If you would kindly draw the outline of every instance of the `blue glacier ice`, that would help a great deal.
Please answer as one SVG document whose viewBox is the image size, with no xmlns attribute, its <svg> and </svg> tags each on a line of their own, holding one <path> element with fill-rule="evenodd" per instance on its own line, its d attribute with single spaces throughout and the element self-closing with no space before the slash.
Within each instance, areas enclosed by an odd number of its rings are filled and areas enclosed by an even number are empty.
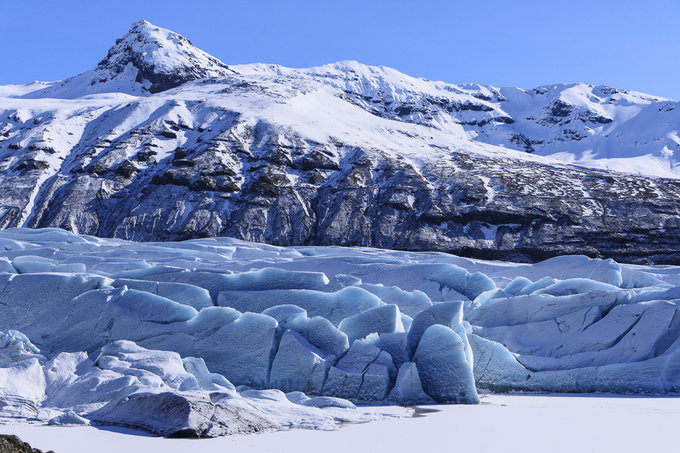
<svg viewBox="0 0 680 453">
<path fill-rule="evenodd" d="M 434 324 L 427 328 L 420 339 L 414 357 L 414 361 L 418 370 L 424 392 L 438 403 L 479 403 L 479 398 L 477 394 L 471 364 L 467 358 L 465 341 L 453 330 L 441 324 Z"/>
<path fill-rule="evenodd" d="M 395 305 L 384 305 L 367 310 L 352 316 L 347 317 L 339 323 L 338 328 L 347 335 L 350 342 L 359 339 L 364 338 L 372 333 L 393 333 L 404 332 L 404 328 L 399 308 Z"/>
<path fill-rule="evenodd" d="M 136 426 L 165 436 L 181 430 L 208 436 L 292 426 L 333 427 L 338 421 L 376 419 L 376 413 L 361 408 L 361 404 L 477 403 L 477 391 L 594 392 L 665 394 L 680 392 L 680 268 L 671 266 L 632 266 L 581 256 L 558 257 L 531 265 L 474 260 L 442 254 L 336 247 L 276 247 L 220 237 L 175 243 L 139 243 L 82 236 L 56 229 L 44 230 L 13 229 L 0 231 L 0 416 L 36 420 L 51 424 L 110 423 Z M 144 420 L 143 411 L 160 410 L 168 405 L 178 409 L 166 417 Z M 247 424 L 233 421 L 235 410 L 247 414 Z"/>
</svg>

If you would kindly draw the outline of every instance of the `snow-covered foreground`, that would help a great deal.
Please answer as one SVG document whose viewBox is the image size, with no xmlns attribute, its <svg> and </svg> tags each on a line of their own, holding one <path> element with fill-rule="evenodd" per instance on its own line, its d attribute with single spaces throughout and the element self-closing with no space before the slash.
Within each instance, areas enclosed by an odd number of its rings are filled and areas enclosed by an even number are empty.
<svg viewBox="0 0 680 453">
<path fill-rule="evenodd" d="M 544 453 L 571 452 L 623 452 L 644 451 L 662 453 L 677 452 L 677 425 L 680 420 L 680 398 L 624 397 L 577 395 L 532 396 L 526 395 L 482 395 L 482 404 L 476 406 L 444 405 L 423 407 L 437 410 L 422 417 L 393 419 L 363 424 L 346 425 L 337 431 L 296 430 L 252 435 L 240 435 L 198 441 L 123 434 L 110 430 L 102 430 L 90 427 L 47 427 L 31 425 L 0 426 L 0 432 L 17 434 L 32 445 L 43 450 L 53 449 L 57 453 L 91 452 L 94 445 L 99 453 L 138 451 L 170 453 L 192 451 L 206 453 L 230 451 L 247 452 L 278 452 L 317 453 L 321 447 L 325 453 L 344 453 L 349 450 L 360 452 L 434 452 L 457 451 Z"/>
<path fill-rule="evenodd" d="M 364 248 L 318 247 L 277 247 L 225 238 L 212 238 L 173 243 L 138 243 L 76 235 L 62 230 L 0 230 L 0 423 L 19 419 L 50 424 L 88 424 L 130 426 L 168 437 L 211 437 L 295 428 L 333 429 L 341 422 L 362 422 L 385 418 L 381 404 L 479 403 L 477 390 L 547 392 L 605 392 L 633 394 L 670 394 L 680 392 L 680 271 L 675 266 L 623 266 L 611 260 L 594 260 L 581 256 L 563 256 L 532 265 L 466 259 L 439 253 L 414 253 Z M 392 408 L 392 414 L 409 415 L 408 409 Z"/>
</svg>

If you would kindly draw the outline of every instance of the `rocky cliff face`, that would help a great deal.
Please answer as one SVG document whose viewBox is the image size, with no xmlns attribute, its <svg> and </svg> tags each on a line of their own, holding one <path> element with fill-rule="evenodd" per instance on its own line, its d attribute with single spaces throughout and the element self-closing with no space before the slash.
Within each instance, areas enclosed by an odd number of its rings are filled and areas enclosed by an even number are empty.
<svg viewBox="0 0 680 453">
<path fill-rule="evenodd" d="M 351 62 L 301 70 L 268 65 L 228 66 L 195 48 L 182 36 L 138 21 L 94 70 L 54 84 L 0 87 L 0 226 L 60 227 L 81 233 L 138 240 L 171 240 L 221 235 L 282 245 L 352 245 L 414 250 L 437 250 L 478 257 L 530 261 L 562 254 L 580 253 L 631 262 L 680 263 L 680 180 L 675 180 L 680 123 L 676 102 L 641 94 L 585 85 L 558 85 L 530 91 L 474 85 L 457 86 L 411 78 L 390 69 L 370 67 Z"/>
</svg>

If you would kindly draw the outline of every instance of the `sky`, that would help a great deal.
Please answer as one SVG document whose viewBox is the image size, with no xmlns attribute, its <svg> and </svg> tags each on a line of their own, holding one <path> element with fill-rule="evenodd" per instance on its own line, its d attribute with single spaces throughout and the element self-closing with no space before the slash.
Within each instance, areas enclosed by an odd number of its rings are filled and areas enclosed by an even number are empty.
<svg viewBox="0 0 680 453">
<path fill-rule="evenodd" d="M 409 75 L 455 83 L 477 83 L 528 88 L 559 82 L 580 82 L 607 85 L 680 100 L 680 0 L 571 0 L 567 2 L 528 0 L 427 1 L 377 0 L 225 0 L 221 1 L 129 0 L 94 2 L 90 0 L 30 1 L 0 0 L 0 84 L 59 80 L 91 69 L 134 21 L 141 18 L 184 35 L 197 46 L 228 64 L 275 63 L 291 67 L 309 67 L 342 60 L 357 60 L 365 64 L 390 66 Z"/>
</svg>

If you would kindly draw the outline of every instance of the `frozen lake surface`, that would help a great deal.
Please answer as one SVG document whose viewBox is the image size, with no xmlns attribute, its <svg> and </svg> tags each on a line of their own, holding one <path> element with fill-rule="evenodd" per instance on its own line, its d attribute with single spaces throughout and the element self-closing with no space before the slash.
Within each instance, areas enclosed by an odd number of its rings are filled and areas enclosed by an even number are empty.
<svg viewBox="0 0 680 453">
<path fill-rule="evenodd" d="M 75 453 L 96 451 L 102 453 L 128 451 L 162 452 L 167 453 L 194 451 L 204 453 L 232 451 L 241 453 L 254 452 L 277 452 L 316 453 L 322 448 L 324 453 L 353 451 L 418 452 L 467 451 L 486 452 L 638 452 L 678 452 L 677 429 L 680 422 L 680 397 L 636 397 L 593 395 L 482 395 L 482 405 L 451 405 L 423 406 L 425 417 L 399 418 L 360 424 L 348 424 L 335 431 L 304 430 L 300 429 L 252 435 L 237 435 L 214 439 L 189 440 L 152 437 L 145 434 L 132 435 L 133 431 L 113 431 L 91 427 L 57 427 L 22 425 L 0 427 L 0 432 L 16 434 L 33 446 L 45 451 L 51 449 L 58 453 Z"/>
</svg>

